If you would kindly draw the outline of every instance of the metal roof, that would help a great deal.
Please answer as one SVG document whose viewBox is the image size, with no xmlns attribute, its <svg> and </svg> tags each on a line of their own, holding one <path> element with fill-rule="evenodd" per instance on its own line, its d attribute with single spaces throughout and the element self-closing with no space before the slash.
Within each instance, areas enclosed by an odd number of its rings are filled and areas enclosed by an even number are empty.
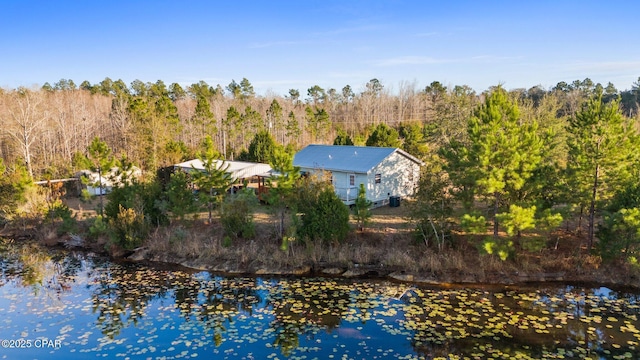
<svg viewBox="0 0 640 360">
<path fill-rule="evenodd" d="M 226 172 L 231 174 L 234 179 L 240 179 L 249 178 L 253 176 L 262 175 L 271 171 L 270 165 L 262 163 L 245 162 L 237 161 L 232 161 L 214 160 L 216 167 L 224 167 L 228 166 Z M 199 159 L 195 159 L 174 165 L 174 168 L 181 168 L 187 171 L 195 169 L 198 170 L 204 170 L 203 162 Z"/>
<path fill-rule="evenodd" d="M 294 157 L 294 165 L 306 168 L 322 169 L 330 171 L 338 171 L 360 173 L 366 173 L 381 162 L 387 157 L 395 152 L 400 154 L 421 165 L 425 165 L 422 161 L 400 149 L 383 147 L 349 146 L 325 145 L 309 145 L 298 152 Z"/>
<path fill-rule="evenodd" d="M 105 186 L 111 186 L 116 185 L 122 183 L 122 178 L 125 174 L 128 179 L 135 178 L 139 178 L 142 174 L 141 169 L 133 165 L 126 173 L 120 173 L 119 167 L 113 167 L 107 171 L 103 170 L 100 177 L 100 173 L 89 170 L 81 170 L 75 173 L 74 177 L 79 178 L 83 176 L 87 178 L 89 182 L 96 183 L 101 182 Z"/>
</svg>

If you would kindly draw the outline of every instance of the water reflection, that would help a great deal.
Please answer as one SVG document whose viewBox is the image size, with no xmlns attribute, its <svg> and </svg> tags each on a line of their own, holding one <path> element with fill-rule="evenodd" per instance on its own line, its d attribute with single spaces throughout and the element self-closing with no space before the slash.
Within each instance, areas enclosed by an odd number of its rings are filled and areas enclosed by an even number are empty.
<svg viewBox="0 0 640 360">
<path fill-rule="evenodd" d="M 555 355 L 581 358 L 638 357 L 638 306 L 635 297 L 628 297 L 608 289 L 606 293 L 591 288 L 557 288 L 527 292 L 523 289 L 493 292 L 463 289 L 452 291 L 419 292 L 408 300 L 404 311 L 406 315 L 404 327 L 413 330 L 412 342 L 418 351 L 428 357 L 467 352 L 472 348 L 478 357 L 531 358 L 541 358 Z"/>
<path fill-rule="evenodd" d="M 308 340 L 313 340 L 316 333 L 322 329 L 329 332 L 340 325 L 341 319 L 347 312 L 351 297 L 351 290 L 337 286 L 336 282 L 328 281 L 319 282 L 307 279 L 301 279 L 297 281 L 282 280 L 268 284 L 268 288 L 273 289 L 269 293 L 267 304 L 274 312 L 274 320 L 269 324 L 275 333 L 274 345 L 280 348 L 282 355 L 289 356 L 293 350 L 299 347 L 299 340 L 302 335 Z"/>
<path fill-rule="evenodd" d="M 224 278 L 205 273 L 161 269 L 129 264 L 118 264 L 76 253 L 46 250 L 31 245 L 23 247 L 0 245 L 0 310 L 4 315 L 0 339 L 32 338 L 37 336 L 60 340 L 64 346 L 44 354 L 40 348 L 17 353 L 17 349 L 6 349 L 5 356 L 61 358 L 80 358 L 102 354 L 118 357 L 153 357 L 184 358 L 198 356 L 226 358 L 329 358 L 437 358 L 467 357 L 472 358 L 638 358 L 640 335 L 638 293 L 587 287 L 473 289 L 463 288 L 430 288 L 376 281 L 359 282 L 321 278 Z M 33 306 L 42 302 L 46 307 Z"/>
<path fill-rule="evenodd" d="M 91 287 L 92 313 L 97 314 L 96 327 L 111 340 L 119 335 L 122 329 L 131 326 L 137 326 L 139 322 L 144 316 L 148 304 L 152 299 L 164 297 L 172 286 L 167 273 L 139 267 L 126 268 L 110 266 L 110 264 L 102 262 L 103 263 L 93 263 L 89 272 L 89 276 Z"/>
<path fill-rule="evenodd" d="M 59 294 L 69 290 L 75 275 L 80 267 L 81 260 L 77 254 L 69 253 L 63 254 L 52 252 L 35 244 L 28 244 L 17 246 L 10 240 L 0 238 L 0 285 L 4 286 L 8 283 L 14 283 L 21 287 L 30 288 L 35 295 L 45 292 L 50 297 L 54 293 Z"/>
</svg>

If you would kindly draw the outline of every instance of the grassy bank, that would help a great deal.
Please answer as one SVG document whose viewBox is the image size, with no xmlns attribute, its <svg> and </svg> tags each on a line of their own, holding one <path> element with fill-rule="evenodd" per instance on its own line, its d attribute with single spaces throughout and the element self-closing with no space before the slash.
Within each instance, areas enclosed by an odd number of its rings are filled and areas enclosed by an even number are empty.
<svg viewBox="0 0 640 360">
<path fill-rule="evenodd" d="M 521 249 L 505 262 L 494 255 L 482 254 L 479 248 L 484 236 L 470 236 L 458 233 L 452 235 L 451 244 L 440 251 L 416 239 L 405 204 L 399 207 L 383 207 L 374 209 L 370 224 L 362 231 L 356 231 L 356 224 L 352 221 L 350 236 L 340 243 L 307 242 L 293 241 L 287 250 L 283 251 L 277 235 L 277 219 L 266 206 L 259 206 L 254 214 L 256 237 L 249 239 L 225 240 L 219 219 L 215 217 L 209 224 L 204 213 L 183 221 L 174 220 L 170 225 L 155 228 L 137 251 L 126 251 L 114 245 L 106 235 L 90 238 L 88 226 L 95 217 L 95 203 L 81 203 L 72 201 L 67 204 L 73 209 L 79 225 L 77 236 L 58 236 L 55 224 L 43 225 L 24 229 L 30 236 L 22 236 L 18 227 L 13 234 L 15 238 L 32 237 L 48 245 L 69 244 L 82 237 L 84 248 L 110 253 L 114 257 L 179 264 L 198 269 L 229 273 L 270 274 L 330 274 L 334 275 L 391 277 L 400 280 L 436 283 L 484 283 L 505 284 L 535 281 L 587 282 L 599 284 L 614 284 L 640 287 L 639 270 L 625 262 L 602 263 L 601 257 L 588 253 L 583 236 L 577 231 L 564 228 L 552 233 L 543 249 L 533 253 Z"/>
<path fill-rule="evenodd" d="M 537 252 L 519 251 L 512 260 L 502 261 L 497 256 L 482 254 L 477 250 L 483 239 L 454 233 L 452 241 L 453 245 L 440 252 L 415 239 L 406 207 L 385 207 L 374 209 L 370 225 L 362 231 L 356 231 L 355 223 L 351 224 L 352 230 L 351 235 L 345 242 L 332 244 L 305 242 L 293 242 L 287 251 L 282 251 L 277 236 L 277 220 L 262 206 L 255 214 L 256 237 L 252 239 L 237 239 L 228 244 L 224 241 L 221 227 L 216 218 L 211 225 L 202 220 L 195 220 L 178 223 L 157 230 L 145 244 L 145 259 L 178 263 L 201 269 L 225 272 L 265 273 L 328 272 L 340 274 L 345 271 L 351 275 L 395 276 L 400 279 L 447 283 L 511 283 L 533 281 L 545 281 L 590 282 L 639 286 L 638 271 L 624 262 L 603 264 L 600 257 L 588 253 L 583 238 L 572 232 L 560 230 L 553 234 L 545 248 Z"/>
</svg>

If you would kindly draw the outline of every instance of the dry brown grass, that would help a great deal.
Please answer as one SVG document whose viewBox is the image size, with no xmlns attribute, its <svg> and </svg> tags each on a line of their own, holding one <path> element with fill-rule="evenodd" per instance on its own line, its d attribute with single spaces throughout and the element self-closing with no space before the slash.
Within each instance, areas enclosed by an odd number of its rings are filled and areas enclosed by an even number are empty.
<svg viewBox="0 0 640 360">
<path fill-rule="evenodd" d="M 284 252 L 280 249 L 280 243 L 276 235 L 277 222 L 273 215 L 269 213 L 265 207 L 259 207 L 254 216 L 257 236 L 253 239 L 236 239 L 227 247 L 223 247 L 223 232 L 218 220 L 214 219 L 213 224 L 206 224 L 204 220 L 186 221 L 180 224 L 176 222 L 172 226 L 160 229 L 152 235 L 146 245 L 154 256 L 160 257 L 170 253 L 178 260 L 199 260 L 204 263 L 213 264 L 226 264 L 232 267 L 245 268 L 250 271 L 262 268 L 283 268 L 333 266 L 351 269 L 355 264 L 364 265 L 419 269 L 418 260 L 412 256 L 412 240 L 408 234 L 409 227 L 400 210 L 377 209 L 370 227 L 363 232 L 353 231 L 353 236 L 341 244 L 332 244 L 301 242 L 293 242 L 288 251 Z"/>
<path fill-rule="evenodd" d="M 280 242 L 276 236 L 276 220 L 263 208 L 256 213 L 255 220 L 258 237 L 251 239 L 239 239 L 227 247 L 222 246 L 222 229 L 216 220 L 210 225 L 201 220 L 191 221 L 181 225 L 177 224 L 157 231 L 147 244 L 154 255 L 171 254 L 178 260 L 188 260 L 210 265 L 213 269 L 223 265 L 232 270 L 243 269 L 249 272 L 264 268 L 271 269 L 288 269 L 306 266 L 316 268 L 338 267 L 344 269 L 358 267 L 370 268 L 385 272 L 401 271 L 432 276 L 466 274 L 482 276 L 485 271 L 505 271 L 505 265 L 496 259 L 489 256 L 479 262 L 476 250 L 469 252 L 468 246 L 457 250 L 447 249 L 441 253 L 416 242 L 412 235 L 410 225 L 398 209 L 375 209 L 376 213 L 370 226 L 362 232 L 357 232 L 353 224 L 352 236 L 343 243 L 333 244 L 302 242 L 293 242 L 287 252 L 280 250 Z"/>
<path fill-rule="evenodd" d="M 257 236 L 253 239 L 236 239 L 227 247 L 223 246 L 223 233 L 219 220 L 215 218 L 212 224 L 206 224 L 207 214 L 202 213 L 189 220 L 156 230 L 145 244 L 154 258 L 159 260 L 201 264 L 205 267 L 253 272 L 259 269 L 290 269 L 308 266 L 316 269 L 332 267 L 344 268 L 369 267 L 383 272 L 403 271 L 432 278 L 450 280 L 469 279 L 481 282 L 500 281 L 508 276 L 563 273 L 569 279 L 586 279 L 595 272 L 606 273 L 600 257 L 591 255 L 584 248 L 583 238 L 563 229 L 553 234 L 547 248 L 539 252 L 529 253 L 522 251 L 516 254 L 515 260 L 502 261 L 495 256 L 479 254 L 477 244 L 482 241 L 482 236 L 476 237 L 453 233 L 454 248 L 446 248 L 441 252 L 416 241 L 412 233 L 412 226 L 408 219 L 409 211 L 407 204 L 403 203 L 399 208 L 381 207 L 373 210 L 371 222 L 363 232 L 358 232 L 353 221 L 351 235 L 347 240 L 339 244 L 293 242 L 286 253 L 280 249 L 281 242 L 277 237 L 277 221 L 266 206 L 259 206 L 254 215 Z M 74 209 L 85 216 L 90 215 L 94 204 L 76 203 Z M 51 237 L 48 233 L 42 232 L 43 237 Z"/>
</svg>

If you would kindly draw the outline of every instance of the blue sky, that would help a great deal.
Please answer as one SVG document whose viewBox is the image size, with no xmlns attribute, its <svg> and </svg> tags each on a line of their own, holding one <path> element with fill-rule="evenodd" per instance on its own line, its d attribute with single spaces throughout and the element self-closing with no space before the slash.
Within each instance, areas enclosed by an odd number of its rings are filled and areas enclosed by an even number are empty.
<svg viewBox="0 0 640 360">
<path fill-rule="evenodd" d="M 187 85 L 203 80 L 212 85 L 226 86 L 233 80 L 249 79 L 259 96 L 272 92 L 283 96 L 290 89 L 299 89 L 302 95 L 313 85 L 340 90 L 348 84 L 358 93 L 370 79 L 376 78 L 388 89 L 396 92 L 402 82 L 421 88 L 436 80 L 446 85 L 469 85 L 478 92 L 501 83 L 508 89 L 541 85 L 547 89 L 562 81 L 590 78 L 605 85 L 610 81 L 620 90 L 629 89 L 640 76 L 640 40 L 637 23 L 640 1 L 519 1 L 361 1 L 335 0 L 260 1 L 96 0 L 58 1 L 0 0 L 0 87 L 11 88 L 54 83 L 63 78 L 96 83 L 107 77 L 124 80 L 128 85 L 135 79 Z"/>
</svg>

